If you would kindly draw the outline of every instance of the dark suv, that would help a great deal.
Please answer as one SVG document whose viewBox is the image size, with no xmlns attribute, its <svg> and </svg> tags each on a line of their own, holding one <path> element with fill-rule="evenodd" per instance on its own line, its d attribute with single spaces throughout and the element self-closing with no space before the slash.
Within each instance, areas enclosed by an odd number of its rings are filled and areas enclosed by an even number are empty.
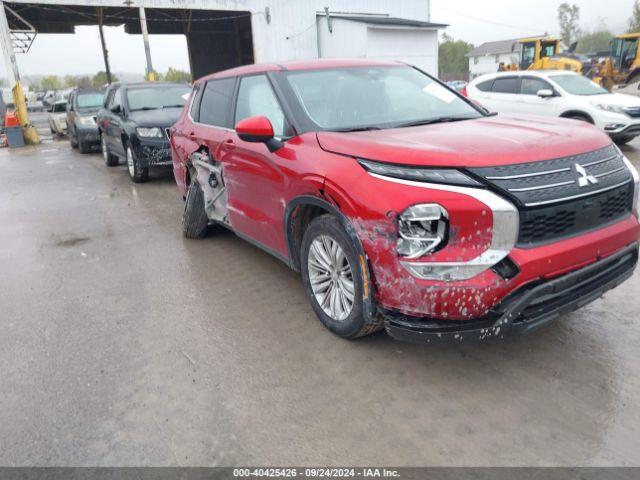
<svg viewBox="0 0 640 480">
<path fill-rule="evenodd" d="M 66 108 L 67 127 L 70 143 L 73 148 L 79 148 L 81 153 L 89 153 L 92 147 L 99 145 L 100 141 L 96 120 L 96 116 L 103 103 L 104 97 L 104 89 L 74 89 L 69 96 Z"/>
<path fill-rule="evenodd" d="M 191 89 L 187 84 L 157 83 L 113 84 L 107 89 L 103 106 L 98 115 L 98 127 L 101 137 L 102 153 L 107 166 L 117 166 L 121 158 L 126 159 L 129 173 L 132 180 L 137 183 L 147 181 L 150 168 L 171 166 L 171 152 L 169 144 L 168 129 L 178 118 Z"/>
</svg>

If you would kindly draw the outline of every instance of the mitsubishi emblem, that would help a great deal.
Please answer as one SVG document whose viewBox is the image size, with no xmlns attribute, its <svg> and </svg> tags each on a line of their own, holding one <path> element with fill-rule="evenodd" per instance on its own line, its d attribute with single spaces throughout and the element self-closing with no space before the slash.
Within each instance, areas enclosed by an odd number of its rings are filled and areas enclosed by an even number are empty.
<svg viewBox="0 0 640 480">
<path fill-rule="evenodd" d="M 579 176 L 578 183 L 579 187 L 584 187 L 590 184 L 597 184 L 598 180 L 593 175 L 589 175 L 586 171 L 584 167 L 577 163 L 575 163 L 574 166 L 575 170 Z"/>
</svg>

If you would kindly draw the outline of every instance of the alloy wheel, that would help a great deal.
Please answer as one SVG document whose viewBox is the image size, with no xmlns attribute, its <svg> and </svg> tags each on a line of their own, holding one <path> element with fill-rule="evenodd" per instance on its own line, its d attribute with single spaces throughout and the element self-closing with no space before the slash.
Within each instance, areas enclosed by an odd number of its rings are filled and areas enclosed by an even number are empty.
<svg viewBox="0 0 640 480">
<path fill-rule="evenodd" d="M 132 178 L 135 176 L 135 168 L 133 155 L 132 151 L 130 147 L 129 148 L 128 146 L 126 155 L 127 159 L 127 162 L 129 173 Z"/>
<path fill-rule="evenodd" d="M 353 308 L 355 296 L 353 273 L 347 257 L 344 251 L 337 241 L 328 235 L 324 234 L 316 237 L 311 244 L 308 255 L 308 268 L 310 285 L 316 300 L 325 313 L 335 321 L 344 321 L 349 315 Z"/>
</svg>

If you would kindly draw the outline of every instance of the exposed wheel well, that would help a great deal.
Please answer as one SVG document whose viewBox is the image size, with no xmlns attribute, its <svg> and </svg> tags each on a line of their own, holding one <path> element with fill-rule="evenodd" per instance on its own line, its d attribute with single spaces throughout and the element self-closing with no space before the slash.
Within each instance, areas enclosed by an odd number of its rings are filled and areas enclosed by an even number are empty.
<svg viewBox="0 0 640 480">
<path fill-rule="evenodd" d="M 303 236 L 308 226 L 313 219 L 321 215 L 328 213 L 332 213 L 330 209 L 325 207 L 318 202 L 308 203 L 302 202 L 293 207 L 287 217 L 286 233 L 291 265 L 296 270 L 300 270 L 300 254 Z"/>
<path fill-rule="evenodd" d="M 595 123 L 592 117 L 588 114 L 582 111 L 576 110 L 569 110 L 571 111 L 563 112 L 560 116 L 560 117 L 565 118 L 582 118 L 589 122 L 589 123 L 593 124 Z"/>
</svg>

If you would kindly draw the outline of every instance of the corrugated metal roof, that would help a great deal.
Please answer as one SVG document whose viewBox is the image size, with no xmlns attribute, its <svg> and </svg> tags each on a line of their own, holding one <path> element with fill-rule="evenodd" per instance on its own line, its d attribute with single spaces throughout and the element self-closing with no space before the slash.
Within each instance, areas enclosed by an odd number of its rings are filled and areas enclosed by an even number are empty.
<svg viewBox="0 0 640 480">
<path fill-rule="evenodd" d="M 446 28 L 448 24 L 435 23 L 417 20 L 400 18 L 396 17 L 366 15 L 362 16 L 334 14 L 330 13 L 330 17 L 376 25 L 385 26 L 398 26 L 416 28 Z M 324 13 L 319 13 L 316 15 L 324 17 Z"/>
<path fill-rule="evenodd" d="M 480 56 L 485 55 L 497 54 L 504 53 L 509 53 L 514 51 L 514 46 L 518 39 L 515 39 L 503 40 L 490 42 L 486 42 L 480 45 L 467 54 L 466 53 L 466 57 Z"/>
</svg>

